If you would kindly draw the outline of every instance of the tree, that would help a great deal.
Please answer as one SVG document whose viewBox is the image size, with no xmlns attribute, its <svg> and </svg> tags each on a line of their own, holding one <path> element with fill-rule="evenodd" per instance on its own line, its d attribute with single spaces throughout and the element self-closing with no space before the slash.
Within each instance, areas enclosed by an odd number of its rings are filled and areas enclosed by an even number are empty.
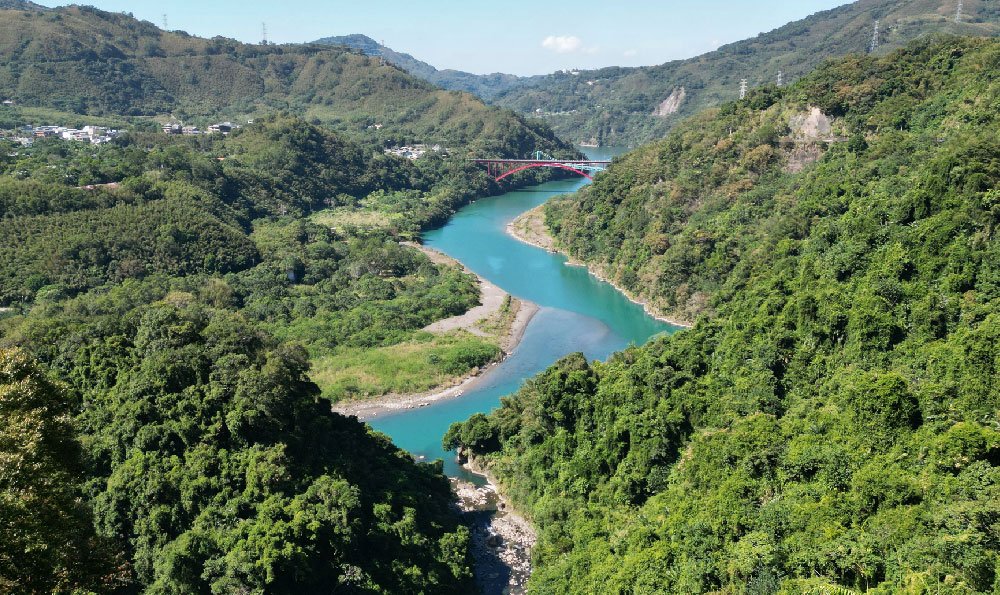
<svg viewBox="0 0 1000 595">
<path fill-rule="evenodd" d="M 95 535 L 89 509 L 80 501 L 81 457 L 69 416 L 69 407 L 63 395 L 19 349 L 0 350 L 0 593 L 74 592 L 80 590 L 107 591 L 115 582 L 109 545 Z"/>
</svg>

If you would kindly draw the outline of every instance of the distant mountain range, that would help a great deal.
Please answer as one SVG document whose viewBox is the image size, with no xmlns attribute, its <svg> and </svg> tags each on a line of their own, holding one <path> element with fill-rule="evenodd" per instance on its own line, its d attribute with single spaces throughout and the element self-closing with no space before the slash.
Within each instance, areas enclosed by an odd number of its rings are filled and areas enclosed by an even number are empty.
<svg viewBox="0 0 1000 595">
<path fill-rule="evenodd" d="M 681 118 L 739 97 L 740 80 L 745 78 L 750 88 L 778 82 L 779 71 L 785 84 L 808 73 L 827 59 L 870 50 L 876 18 L 880 23 L 877 54 L 886 54 L 921 36 L 940 33 L 993 37 L 1000 34 L 1000 3 L 993 0 L 963 0 L 962 21 L 955 22 L 957 0 L 863 0 L 821 12 L 750 39 L 729 44 L 699 57 L 646 67 L 617 67 L 526 77 L 499 74 L 477 75 L 455 71 L 441 71 L 408 55 L 385 49 L 385 58 L 411 73 L 448 89 L 459 89 L 473 93 L 495 104 L 544 119 L 563 138 L 576 142 L 588 142 L 612 145 L 638 145 L 661 137 Z M 360 35 L 320 40 L 361 48 L 372 55 L 378 55 L 379 43 Z"/>
<path fill-rule="evenodd" d="M 108 12 L 81 5 L 47 9 L 19 0 L 0 0 L 13 8 L 0 11 L 0 99 L 13 99 L 17 105 L 46 107 L 76 114 L 146 116 L 199 122 L 211 118 L 236 119 L 284 109 L 345 134 L 388 143 L 435 142 L 448 146 L 478 148 L 490 154 L 507 153 L 526 154 L 536 150 L 566 150 L 570 147 L 555 137 L 544 123 L 484 103 L 473 95 L 445 91 L 419 78 L 353 50 L 317 44 L 271 45 L 247 44 L 223 37 L 199 38 L 180 31 L 166 31 L 122 13 Z"/>
<path fill-rule="evenodd" d="M 363 34 L 350 34 L 352 35 L 325 37 L 313 43 L 344 46 L 360 50 L 369 56 L 382 57 L 413 75 L 450 90 L 458 90 L 472 93 L 488 101 L 499 93 L 545 78 L 544 75 L 529 77 L 520 77 L 515 75 L 499 73 L 481 75 L 450 69 L 441 70 L 406 53 L 398 52 L 383 46 L 375 40 Z"/>
<path fill-rule="evenodd" d="M 575 74 L 556 73 L 499 94 L 491 101 L 528 114 L 541 110 L 542 117 L 564 138 L 574 141 L 589 141 L 613 145 L 637 145 L 662 137 L 681 118 L 738 98 L 741 78 L 751 87 L 777 83 L 779 71 L 785 84 L 806 74 L 828 59 L 870 50 L 876 19 L 880 22 L 877 53 L 881 55 L 902 47 L 913 39 L 930 34 L 941 33 L 994 37 L 1000 33 L 1000 3 L 989 0 L 964 0 L 962 21 L 955 23 L 956 0 L 861 0 L 796 21 L 764 34 L 724 46 L 715 51 L 691 59 L 674 61 L 657 66 L 634 68 L 607 68 Z"/>
</svg>

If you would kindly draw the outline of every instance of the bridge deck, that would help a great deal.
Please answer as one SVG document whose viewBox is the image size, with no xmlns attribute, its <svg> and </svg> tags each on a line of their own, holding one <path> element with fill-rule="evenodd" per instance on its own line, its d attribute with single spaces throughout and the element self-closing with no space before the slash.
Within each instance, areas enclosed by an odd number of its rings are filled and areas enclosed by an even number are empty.
<svg viewBox="0 0 1000 595">
<path fill-rule="evenodd" d="M 554 159 L 550 160 L 528 159 L 471 159 L 471 161 L 478 163 L 552 163 L 575 164 L 597 164 L 609 165 L 612 161 L 596 160 L 564 160 Z"/>
</svg>

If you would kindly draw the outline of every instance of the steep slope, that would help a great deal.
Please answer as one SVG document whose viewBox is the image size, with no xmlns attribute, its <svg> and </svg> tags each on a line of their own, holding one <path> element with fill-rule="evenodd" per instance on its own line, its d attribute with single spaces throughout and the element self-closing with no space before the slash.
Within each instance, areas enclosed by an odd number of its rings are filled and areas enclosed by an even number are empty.
<svg viewBox="0 0 1000 595">
<path fill-rule="evenodd" d="M 953 33 L 978 36 L 996 36 L 1000 31 L 1000 7 L 988 0 L 964 0 L 962 23 L 954 23 L 956 2 L 939 0 L 861 0 L 832 10 L 824 11 L 747 40 L 730 44 L 696 58 L 640 68 L 608 68 L 574 74 L 556 73 L 498 95 L 493 102 L 525 113 L 544 112 L 542 117 L 562 137 L 575 142 L 593 141 L 611 145 L 638 145 L 663 136 L 675 124 L 687 116 L 738 98 L 741 79 L 747 79 L 750 88 L 774 83 L 780 70 L 786 83 L 799 78 L 829 58 L 868 51 L 876 18 L 880 20 L 880 54 L 884 54 L 928 33 Z M 676 101 L 683 93 L 684 101 Z"/>
<path fill-rule="evenodd" d="M 515 75 L 499 73 L 480 75 L 449 69 L 441 70 L 408 54 L 397 52 L 380 44 L 369 37 L 359 34 L 345 36 L 325 37 L 313 43 L 339 45 L 358 49 L 370 56 L 380 56 L 413 75 L 449 90 L 456 90 L 471 93 L 488 101 L 501 92 L 527 83 L 540 77 L 519 77 Z"/>
<path fill-rule="evenodd" d="M 842 592 L 844 588 L 880 593 L 991 593 L 1000 583 L 997 560 L 1000 513 L 1000 245 L 997 241 L 1000 178 L 998 40 L 950 38 L 918 42 L 881 60 L 854 56 L 829 65 L 782 91 L 760 92 L 682 125 L 667 138 L 614 164 L 590 189 L 564 205 L 580 235 L 574 240 L 607 255 L 628 250 L 643 268 L 678 242 L 685 247 L 648 270 L 704 287 L 715 315 L 699 317 L 693 329 L 616 355 L 604 364 L 571 355 L 532 381 L 492 413 L 452 427 L 445 442 L 462 445 L 492 471 L 541 528 L 532 586 L 536 592 L 793 593 Z M 849 141 L 815 144 L 821 159 L 789 170 L 779 127 L 788 115 L 809 114 L 815 105 L 849 133 Z"/>
<path fill-rule="evenodd" d="M 0 94 L 24 105 L 52 107 L 73 113 L 169 116 L 204 124 L 210 118 L 237 119 L 286 108 L 314 122 L 323 124 L 354 137 L 392 144 L 416 140 L 490 151 L 512 142 L 525 153 L 535 149 L 559 151 L 567 148 L 542 122 L 529 122 L 507 110 L 488 106 L 469 94 L 441 90 L 390 65 L 380 67 L 377 60 L 345 49 L 324 45 L 250 45 L 219 37 L 203 39 L 180 32 L 167 32 L 128 16 L 87 7 L 74 6 L 44 11 L 0 10 Z"/>
</svg>

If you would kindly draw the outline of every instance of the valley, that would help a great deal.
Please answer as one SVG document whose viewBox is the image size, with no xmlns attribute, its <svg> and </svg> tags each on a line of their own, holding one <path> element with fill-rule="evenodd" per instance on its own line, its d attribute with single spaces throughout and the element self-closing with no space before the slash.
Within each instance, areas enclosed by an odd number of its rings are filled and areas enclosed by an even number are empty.
<svg viewBox="0 0 1000 595">
<path fill-rule="evenodd" d="M 0 0 L 0 588 L 0 593 L 694 593 L 803 595 L 815 593 L 991 593 L 1000 586 L 1000 251 L 995 235 L 1000 216 L 1000 13 L 989 1 L 863 0 L 827 10 L 688 60 L 521 77 L 441 70 L 361 34 L 320 37 L 321 18 L 297 21 L 296 42 L 256 44 L 169 29 L 128 13 Z M 471 12 L 399 7 L 378 17 L 404 27 L 487 26 Z M 588 38 L 546 34 L 539 48 L 570 57 L 601 53 Z M 346 28 L 373 8 L 314 9 Z M 586 178 L 563 164 L 600 161 Z M 620 35 L 623 21 L 608 12 L 602 24 Z M 619 17 L 643 10 L 627 1 Z M 801 15 L 777 0 L 769 8 Z"/>
</svg>

